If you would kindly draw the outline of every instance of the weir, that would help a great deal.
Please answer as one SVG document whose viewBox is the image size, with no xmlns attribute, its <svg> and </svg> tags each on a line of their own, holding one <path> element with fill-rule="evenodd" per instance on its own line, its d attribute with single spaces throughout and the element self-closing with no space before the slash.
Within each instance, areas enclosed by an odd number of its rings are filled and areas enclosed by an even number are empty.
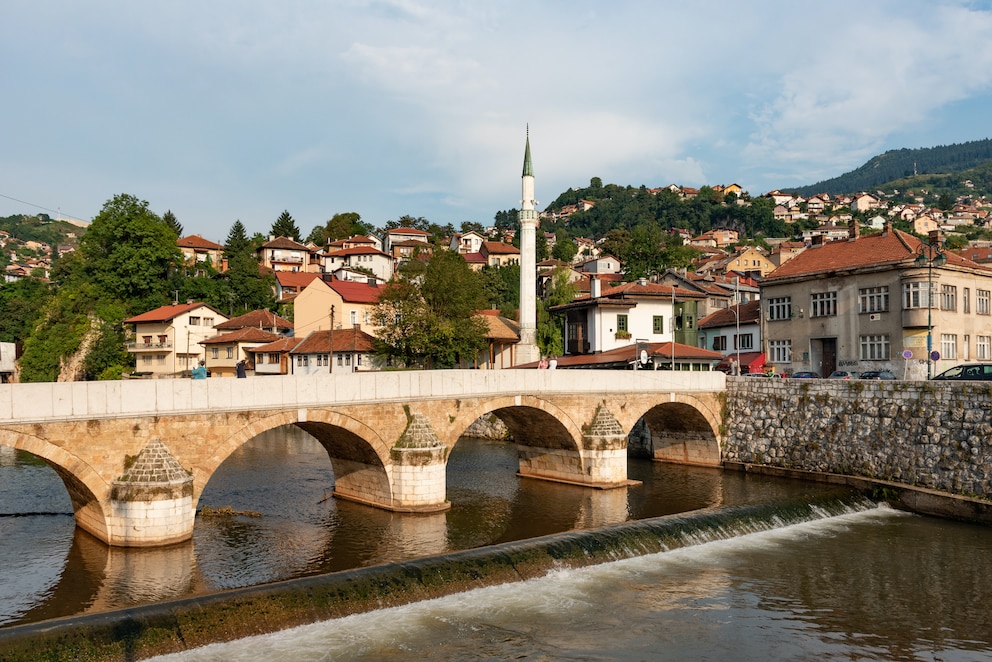
<svg viewBox="0 0 992 662">
<path fill-rule="evenodd" d="M 400 605 L 480 587 L 541 577 L 550 570 L 580 567 L 666 551 L 876 507 L 875 503 L 845 489 L 808 498 L 736 507 L 705 509 L 681 515 L 655 518 L 554 535 L 408 561 L 230 591 L 197 598 L 0 629 L 0 661 L 44 658 L 106 660 L 134 659 L 163 654 L 381 608 Z"/>
</svg>

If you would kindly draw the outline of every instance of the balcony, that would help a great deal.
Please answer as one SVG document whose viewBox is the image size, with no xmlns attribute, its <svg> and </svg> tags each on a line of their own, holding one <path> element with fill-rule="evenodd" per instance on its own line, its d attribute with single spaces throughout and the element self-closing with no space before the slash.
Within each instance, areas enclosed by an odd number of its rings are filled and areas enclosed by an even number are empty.
<svg viewBox="0 0 992 662">
<path fill-rule="evenodd" d="M 918 308 L 904 309 L 902 312 L 902 328 L 928 328 L 928 310 L 926 307 Z M 939 311 L 935 308 L 932 312 L 931 318 L 935 320 L 936 316 Z"/>
<path fill-rule="evenodd" d="M 149 343 L 133 341 L 126 343 L 126 350 L 130 352 L 153 351 L 159 351 L 164 349 L 171 350 L 173 346 L 173 342 L 153 342 Z"/>
</svg>

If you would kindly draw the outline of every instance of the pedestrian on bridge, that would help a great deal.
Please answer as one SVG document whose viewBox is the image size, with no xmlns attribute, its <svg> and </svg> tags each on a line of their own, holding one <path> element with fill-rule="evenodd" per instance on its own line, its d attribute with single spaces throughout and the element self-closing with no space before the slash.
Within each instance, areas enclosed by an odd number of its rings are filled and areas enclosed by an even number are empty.
<svg viewBox="0 0 992 662">
<path fill-rule="evenodd" d="M 197 366 L 191 371 L 193 380 L 206 379 L 207 377 L 207 371 L 204 360 L 200 360 Z"/>
</svg>

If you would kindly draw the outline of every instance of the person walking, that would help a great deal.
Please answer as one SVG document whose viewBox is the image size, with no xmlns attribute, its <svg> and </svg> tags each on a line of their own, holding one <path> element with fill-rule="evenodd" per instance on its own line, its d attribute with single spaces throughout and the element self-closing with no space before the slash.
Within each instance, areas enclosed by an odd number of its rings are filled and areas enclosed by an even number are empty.
<svg viewBox="0 0 992 662">
<path fill-rule="evenodd" d="M 246 378 L 246 361 L 243 359 L 236 364 L 236 374 L 237 378 Z"/>
<path fill-rule="evenodd" d="M 193 380 L 207 379 L 207 370 L 205 366 L 205 361 L 201 359 L 198 364 L 191 372 Z"/>
</svg>

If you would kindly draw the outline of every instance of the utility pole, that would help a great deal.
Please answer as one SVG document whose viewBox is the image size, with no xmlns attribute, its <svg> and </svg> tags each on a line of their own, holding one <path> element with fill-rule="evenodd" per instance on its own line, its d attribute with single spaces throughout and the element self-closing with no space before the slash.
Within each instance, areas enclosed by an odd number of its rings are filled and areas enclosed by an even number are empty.
<svg viewBox="0 0 992 662">
<path fill-rule="evenodd" d="M 329 315 L 330 319 L 329 342 L 329 373 L 333 373 L 334 358 L 333 343 L 334 320 L 335 314 L 335 306 L 331 305 Z"/>
</svg>

